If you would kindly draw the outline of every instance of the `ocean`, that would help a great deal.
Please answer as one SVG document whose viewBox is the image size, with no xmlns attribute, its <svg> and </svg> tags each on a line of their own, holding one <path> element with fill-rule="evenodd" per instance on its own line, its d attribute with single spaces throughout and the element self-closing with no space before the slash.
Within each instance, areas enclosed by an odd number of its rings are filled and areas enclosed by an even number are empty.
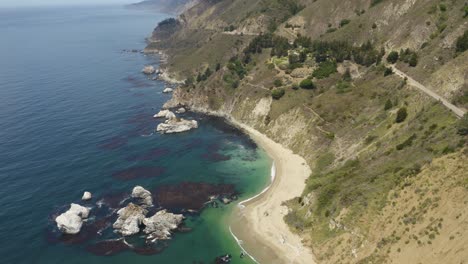
<svg viewBox="0 0 468 264">
<path fill-rule="evenodd" d="M 56 7 L 0 9 L 0 181 L 2 185 L 0 192 L 0 247 L 1 263 L 70 263 L 213 263 L 217 255 L 232 254 L 232 263 L 253 263 L 248 257 L 239 257 L 241 249 L 230 233 L 228 223 L 237 202 L 226 205 L 218 200 L 218 207 L 208 206 L 196 214 L 170 202 L 167 210 L 185 214 L 184 228 L 174 233 L 171 240 L 159 242 L 155 251 L 142 249 L 143 240 L 139 234 L 125 240 L 138 250 L 124 248 L 118 243 L 101 243 L 120 238 L 113 232 L 111 224 L 117 217 L 111 205 L 124 206 L 133 187 L 139 184 L 155 194 L 170 193 L 182 199 L 205 189 L 234 188 L 239 200 L 253 196 L 269 185 L 272 162 L 265 152 L 259 148 L 245 135 L 222 120 L 189 112 L 181 116 L 199 121 L 199 129 L 179 134 L 163 135 L 153 132 L 160 121 L 152 117 L 171 96 L 162 92 L 166 84 L 146 77 L 140 72 L 144 65 L 158 66 L 158 57 L 130 51 L 145 48 L 145 40 L 157 23 L 168 15 L 114 6 L 82 7 Z M 91 207 L 91 216 L 78 237 L 64 237 L 59 234 L 53 218 L 66 210 L 71 202 Z M 83 191 L 91 191 L 94 198 L 89 202 L 81 202 Z M 93 228 L 99 225 L 99 235 Z"/>
</svg>

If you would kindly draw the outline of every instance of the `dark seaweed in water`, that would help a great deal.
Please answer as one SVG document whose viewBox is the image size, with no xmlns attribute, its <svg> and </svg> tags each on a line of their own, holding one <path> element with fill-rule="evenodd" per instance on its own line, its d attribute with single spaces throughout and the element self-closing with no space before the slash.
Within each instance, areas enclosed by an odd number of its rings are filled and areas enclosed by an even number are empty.
<svg viewBox="0 0 468 264">
<path fill-rule="evenodd" d="M 141 155 L 140 155 L 131 156 L 125 159 L 128 161 L 138 161 L 153 160 L 169 154 L 170 152 L 171 151 L 167 148 L 154 148 Z"/>
<path fill-rule="evenodd" d="M 214 127 L 216 129 L 223 132 L 223 134 L 227 135 L 228 137 L 233 136 L 240 139 L 245 147 L 251 149 L 256 149 L 257 147 L 256 143 L 249 137 L 244 135 L 246 134 L 240 129 L 228 123 L 225 119 L 221 117 L 211 116 L 207 116 L 206 119 L 209 120 L 210 125 Z"/>
<path fill-rule="evenodd" d="M 140 88 L 151 87 L 151 84 L 146 81 L 139 78 L 137 78 L 133 76 L 126 76 L 128 77 L 121 79 L 131 84 L 132 89 L 133 88 Z"/>
<path fill-rule="evenodd" d="M 144 178 L 148 178 L 157 177 L 161 175 L 166 171 L 163 167 L 133 167 L 135 168 L 130 168 L 115 172 L 112 175 L 112 177 L 122 180 L 128 180 Z"/>
<path fill-rule="evenodd" d="M 110 150 L 114 150 L 122 147 L 126 145 L 128 141 L 129 140 L 125 137 L 120 136 L 116 136 L 104 141 L 100 144 L 97 146 L 101 149 Z"/>
<path fill-rule="evenodd" d="M 96 255 L 103 256 L 108 256 L 118 254 L 130 248 L 124 243 L 123 239 L 118 239 L 120 240 L 109 240 L 101 241 L 86 247 L 86 250 Z"/>
<path fill-rule="evenodd" d="M 187 209 L 198 210 L 202 209 L 211 196 L 217 195 L 230 196 L 234 195 L 236 192 L 233 184 L 215 184 L 205 183 L 183 182 L 176 185 L 170 185 L 157 187 L 152 193 L 155 200 L 160 206 L 174 210 L 180 210 Z"/>
<path fill-rule="evenodd" d="M 213 152 L 215 153 L 206 153 L 202 155 L 202 158 L 206 160 L 208 160 L 214 162 L 226 161 L 230 159 L 231 157 L 227 155 L 224 155 L 219 153 Z"/>
</svg>

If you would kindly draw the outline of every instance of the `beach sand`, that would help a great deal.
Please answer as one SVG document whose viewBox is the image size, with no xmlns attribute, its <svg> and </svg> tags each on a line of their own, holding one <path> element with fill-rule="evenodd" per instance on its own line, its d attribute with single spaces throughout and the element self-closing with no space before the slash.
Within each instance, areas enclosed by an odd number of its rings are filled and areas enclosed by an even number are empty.
<svg viewBox="0 0 468 264">
<path fill-rule="evenodd" d="M 273 175 L 275 177 L 271 185 L 259 195 L 240 203 L 238 207 L 233 213 L 230 227 L 236 238 L 240 240 L 241 246 L 259 263 L 280 263 L 315 264 L 315 258 L 310 248 L 302 245 L 300 237 L 292 232 L 282 218 L 287 214 L 288 210 L 286 206 L 281 206 L 282 202 L 289 200 L 295 197 L 300 196 L 305 187 L 305 181 L 311 173 L 310 169 L 305 160 L 300 156 L 295 154 L 290 150 L 275 142 L 251 127 L 231 121 L 237 126 L 243 129 L 260 147 L 264 149 L 273 160 L 276 171 Z"/>
</svg>

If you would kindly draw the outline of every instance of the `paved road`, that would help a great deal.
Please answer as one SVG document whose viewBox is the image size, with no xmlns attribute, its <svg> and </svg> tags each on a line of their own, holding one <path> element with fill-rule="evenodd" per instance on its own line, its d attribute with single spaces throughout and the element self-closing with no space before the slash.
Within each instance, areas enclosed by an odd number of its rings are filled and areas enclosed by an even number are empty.
<svg viewBox="0 0 468 264">
<path fill-rule="evenodd" d="M 456 114 L 457 116 L 461 118 L 466 112 L 465 110 L 458 107 L 454 105 L 425 86 L 415 80 L 403 72 L 398 69 L 393 65 L 390 65 L 390 66 L 395 74 L 403 78 L 407 78 L 407 83 L 410 85 L 415 87 L 433 98 L 439 101 L 446 107 Z"/>
</svg>

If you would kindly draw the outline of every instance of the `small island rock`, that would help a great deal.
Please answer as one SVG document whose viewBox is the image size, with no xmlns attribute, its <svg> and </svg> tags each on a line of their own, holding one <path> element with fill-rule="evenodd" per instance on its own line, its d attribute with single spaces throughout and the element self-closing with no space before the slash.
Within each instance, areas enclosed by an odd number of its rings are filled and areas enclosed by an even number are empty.
<svg viewBox="0 0 468 264">
<path fill-rule="evenodd" d="M 198 122 L 195 120 L 191 120 L 179 119 L 181 120 L 175 119 L 170 119 L 163 123 L 162 123 L 158 125 L 156 130 L 164 134 L 167 133 L 167 134 L 172 133 L 178 133 L 190 130 L 196 128 L 198 128 Z"/>
<path fill-rule="evenodd" d="M 139 206 L 132 203 L 129 203 L 127 206 L 119 210 L 117 213 L 119 216 L 115 223 L 113 224 L 113 228 L 118 232 L 125 236 L 127 236 L 139 233 L 140 229 L 139 228 L 145 218 L 147 210 Z"/>
<path fill-rule="evenodd" d="M 89 209 L 80 205 L 72 203 L 69 210 L 62 214 L 58 216 L 55 220 L 58 228 L 62 233 L 67 234 L 75 234 L 79 233 L 83 223 L 83 219 L 87 218 L 89 215 Z"/>
<path fill-rule="evenodd" d="M 161 118 L 172 119 L 176 118 L 175 114 L 169 110 L 162 110 L 160 111 L 152 117 L 157 118 Z"/>
<path fill-rule="evenodd" d="M 173 91 L 173 89 L 171 88 L 165 88 L 163 91 L 163 93 L 172 93 Z"/>
<path fill-rule="evenodd" d="M 186 109 L 182 107 L 180 108 L 177 110 L 176 109 L 176 113 L 181 114 L 186 112 Z"/>
<path fill-rule="evenodd" d="M 165 210 L 161 210 L 152 216 L 143 220 L 143 224 L 145 225 L 144 233 L 148 234 L 148 239 L 152 242 L 159 240 L 166 240 L 171 238 L 171 231 L 178 228 L 178 227 L 182 222 L 184 217 L 180 214 L 176 214 L 170 213 Z"/>
<path fill-rule="evenodd" d="M 132 191 L 131 197 L 140 199 L 145 206 L 153 206 L 153 200 L 150 192 L 142 187 L 140 186 L 135 186 Z"/>
<path fill-rule="evenodd" d="M 86 191 L 85 191 L 82 197 L 82 200 L 85 201 L 92 199 L 92 194 L 90 192 Z"/>
</svg>

